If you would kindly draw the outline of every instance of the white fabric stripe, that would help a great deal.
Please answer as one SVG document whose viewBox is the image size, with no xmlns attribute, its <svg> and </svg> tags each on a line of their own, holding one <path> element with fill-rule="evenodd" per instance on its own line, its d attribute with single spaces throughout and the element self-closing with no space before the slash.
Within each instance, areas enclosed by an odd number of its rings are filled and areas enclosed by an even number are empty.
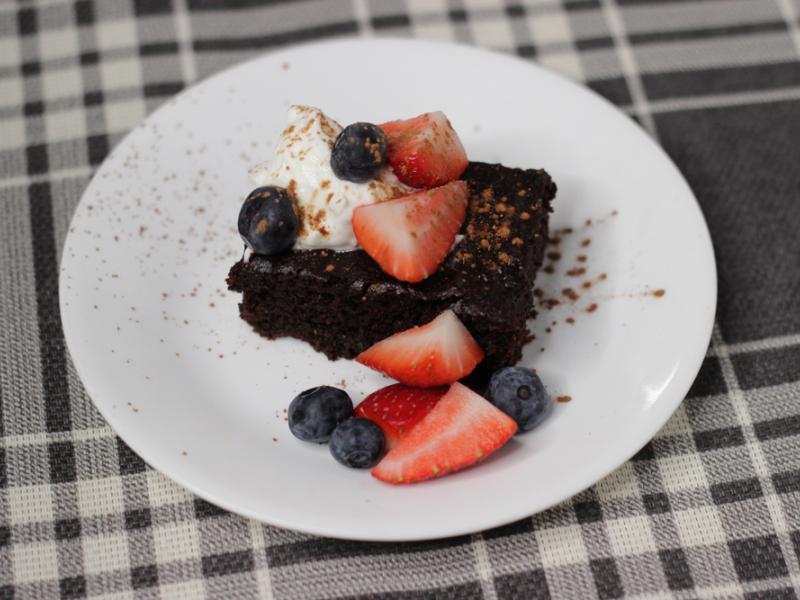
<svg viewBox="0 0 800 600">
<path fill-rule="evenodd" d="M 497 596 L 492 569 L 487 547 L 483 537 L 480 533 L 472 536 L 472 548 L 474 553 L 476 566 L 481 585 L 484 600 L 497 600 Z"/>
<path fill-rule="evenodd" d="M 367 38 L 372 37 L 373 31 L 371 24 L 369 10 L 367 4 L 368 0 L 353 0 L 353 8 L 361 30 L 359 32 L 361 36 Z"/>
<path fill-rule="evenodd" d="M 692 110 L 698 110 L 721 107 L 772 103 L 800 99 L 800 86 L 766 91 L 743 92 L 727 94 L 677 98 L 662 100 L 650 101 L 649 106 L 651 114 Z"/>
<path fill-rule="evenodd" d="M 798 56 L 800 57 L 800 17 L 792 0 L 776 0 L 779 10 L 786 21 L 789 33 Z"/>
<path fill-rule="evenodd" d="M 62 6 L 65 4 L 65 0 L 36 0 L 35 4 L 30 4 L 38 10 L 41 10 L 45 8 Z M 5 2 L 0 5 L 0 15 L 10 13 L 16 13 L 20 8 L 24 8 L 26 5 L 20 5 L 14 2 Z M 64 23 L 68 27 L 73 25 L 70 23 Z"/>
<path fill-rule="evenodd" d="M 800 589 L 800 562 L 794 554 L 793 546 L 789 538 L 789 531 L 779 496 L 775 490 L 766 456 L 760 442 L 755 436 L 751 418 L 744 394 L 740 387 L 736 373 L 718 323 L 715 324 L 712 336 L 712 343 L 719 359 L 722 374 L 726 384 L 731 402 L 745 439 L 745 448 L 749 455 L 754 471 L 764 489 L 764 498 L 774 530 L 777 535 L 790 578 L 796 589 Z"/>
<path fill-rule="evenodd" d="M 627 38 L 621 13 L 616 4 L 615 0 L 600 0 L 604 17 L 607 23 L 617 51 L 624 77 L 627 83 L 633 102 L 634 108 L 641 121 L 642 125 L 654 139 L 658 142 L 658 134 L 639 73 L 634 52 Z"/>
<path fill-rule="evenodd" d="M 74 178 L 87 177 L 93 173 L 93 166 L 83 166 L 51 171 L 47 173 L 31 175 L 22 175 L 9 177 L 0 179 L 0 189 L 6 189 L 27 186 L 34 183 L 59 181 L 61 180 Z"/>
<path fill-rule="evenodd" d="M 30 446 L 35 445 L 44 445 L 54 442 L 62 442 L 67 441 L 78 442 L 117 437 L 114 431 L 108 426 L 79 430 L 74 430 L 66 432 L 38 433 L 11 435 L 0 437 L 0 447 L 6 448 Z"/>
<path fill-rule="evenodd" d="M 174 5 L 174 18 L 176 33 L 176 39 L 179 49 L 179 55 L 182 75 L 185 83 L 189 84 L 195 81 L 197 77 L 197 73 L 192 44 L 192 38 L 191 23 L 188 8 L 185 0 L 175 0 Z"/>
<path fill-rule="evenodd" d="M 251 519 L 249 522 L 250 535 L 252 540 L 254 553 L 259 554 L 263 557 L 263 568 L 258 568 L 262 559 L 255 559 L 255 576 L 258 587 L 259 597 L 265 600 L 273 600 L 274 597 L 270 570 L 267 558 L 264 556 L 265 550 L 265 538 L 263 529 L 263 525 L 259 522 Z"/>
<path fill-rule="evenodd" d="M 791 334 L 789 335 L 772 337 L 763 339 L 726 345 L 726 352 L 730 355 L 779 349 L 800 344 L 800 334 Z M 709 349 L 708 356 L 718 356 L 716 348 L 712 345 Z"/>
</svg>

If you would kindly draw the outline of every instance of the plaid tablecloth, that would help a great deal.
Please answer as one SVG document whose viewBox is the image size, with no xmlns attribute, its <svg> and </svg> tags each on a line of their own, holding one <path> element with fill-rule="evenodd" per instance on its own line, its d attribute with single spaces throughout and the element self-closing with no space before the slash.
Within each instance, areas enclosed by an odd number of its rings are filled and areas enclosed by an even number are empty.
<svg viewBox="0 0 800 600">
<path fill-rule="evenodd" d="M 800 587 L 800 90 L 800 0 L 303 0 L 43 0 L 36 2 L 1 0 L 0 5 L 0 563 L 0 598 L 200 598 L 387 598 L 796 598 Z M 637 119 L 676 161 L 698 196 L 712 233 L 719 266 L 718 322 L 704 366 L 686 401 L 655 439 L 630 462 L 586 492 L 550 511 L 483 534 L 427 543 L 382 545 L 321 539 L 268 527 L 224 512 L 196 498 L 151 469 L 118 440 L 93 407 L 70 364 L 60 326 L 57 292 L 58 260 L 70 216 L 92 172 L 118 140 L 143 117 L 191 81 L 269 49 L 303 40 L 344 35 L 386 35 L 458 40 L 517 54 L 588 85 Z"/>
</svg>

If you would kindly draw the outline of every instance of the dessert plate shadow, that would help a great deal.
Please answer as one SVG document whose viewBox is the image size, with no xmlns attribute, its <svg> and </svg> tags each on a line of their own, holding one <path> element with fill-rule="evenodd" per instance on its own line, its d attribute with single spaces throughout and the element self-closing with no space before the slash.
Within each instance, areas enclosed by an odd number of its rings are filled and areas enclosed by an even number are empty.
<svg viewBox="0 0 800 600">
<path fill-rule="evenodd" d="M 73 362 L 93 402 L 121 438 L 152 466 L 213 504 L 261 521 L 314 534 L 361 540 L 396 541 L 431 539 L 473 532 L 516 521 L 568 499 L 619 467 L 662 427 L 687 393 L 706 352 L 715 311 L 716 279 L 713 253 L 706 225 L 691 190 L 664 152 L 628 118 L 594 93 L 522 60 L 463 46 L 398 40 L 313 43 L 280 51 L 216 74 L 166 103 L 124 139 L 98 170 L 76 210 L 62 255 L 59 297 L 64 329 Z M 352 361 L 330 361 L 296 339 L 263 340 L 237 317 L 237 296 L 226 291 L 226 273 L 243 251 L 235 227 L 240 202 L 250 190 L 247 168 L 269 157 L 291 103 L 316 105 L 341 122 L 382 121 L 443 109 L 459 133 L 471 159 L 548 170 L 559 186 L 552 223 L 557 243 L 551 246 L 546 271 L 538 278 L 540 315 L 531 325 L 535 338 L 525 349 L 523 364 L 537 369 L 552 395 L 561 399 L 546 422 L 483 465 L 437 481 L 402 488 L 382 484 L 365 473 L 338 466 L 324 447 L 301 443 L 289 434 L 285 410 L 294 394 L 318 384 L 345 387 L 355 402 L 389 381 Z M 359 74 L 341 85 L 341 67 L 358 63 Z M 461 72 L 467 67 L 473 76 L 442 83 L 441 74 Z"/>
</svg>

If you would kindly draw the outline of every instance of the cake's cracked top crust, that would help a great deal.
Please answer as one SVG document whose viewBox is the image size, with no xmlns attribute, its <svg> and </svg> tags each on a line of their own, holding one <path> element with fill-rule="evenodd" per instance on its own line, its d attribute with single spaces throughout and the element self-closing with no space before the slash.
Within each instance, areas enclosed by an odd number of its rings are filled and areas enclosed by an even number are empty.
<svg viewBox="0 0 800 600">
<path fill-rule="evenodd" d="M 547 218 L 556 189 L 555 184 L 544 170 L 511 169 L 500 165 L 472 162 L 461 177 L 470 187 L 470 201 L 461 239 L 442 266 L 425 281 L 414 284 L 399 281 L 387 274 L 362 250 L 339 252 L 324 250 L 295 251 L 275 256 L 252 256 L 248 262 L 239 262 L 234 267 L 229 278 L 230 288 L 237 291 L 254 290 L 268 284 L 271 275 L 296 277 L 299 286 L 305 281 L 346 283 L 353 294 L 362 296 L 394 294 L 417 296 L 421 299 L 452 299 L 458 303 L 456 313 L 495 318 L 516 303 L 514 295 L 530 294 L 537 269 L 541 264 L 547 233 Z"/>
</svg>

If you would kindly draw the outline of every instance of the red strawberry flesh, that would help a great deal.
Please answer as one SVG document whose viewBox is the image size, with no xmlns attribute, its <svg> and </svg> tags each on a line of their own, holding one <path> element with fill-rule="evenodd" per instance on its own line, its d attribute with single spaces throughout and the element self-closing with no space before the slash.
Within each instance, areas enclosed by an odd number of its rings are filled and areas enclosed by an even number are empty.
<svg viewBox="0 0 800 600">
<path fill-rule="evenodd" d="M 409 329 L 393 335 L 375 344 L 360 354 L 356 360 L 393 378 L 407 385 L 418 387 L 431 387 L 455 382 L 469 374 L 482 359 L 484 355 L 479 345 L 453 311 L 448 309 L 427 324 Z"/>
<path fill-rule="evenodd" d="M 394 384 L 383 388 L 367 396 L 355 409 L 355 416 L 368 419 L 380 426 L 386 436 L 386 449 L 391 449 L 404 437 L 424 418 L 447 391 L 448 387 L 422 388 L 415 388 L 400 384 Z"/>
<path fill-rule="evenodd" d="M 462 143 L 446 116 L 441 111 L 423 114 L 408 120 L 396 120 L 379 125 L 386 135 L 388 144 L 388 161 L 399 180 L 408 185 L 427 188 L 440 186 L 459 177 L 467 166 L 468 160 Z"/>
<path fill-rule="evenodd" d="M 517 430 L 516 422 L 476 393 L 456 382 L 433 408 L 381 461 L 372 471 L 373 476 L 387 483 L 412 483 L 442 476 L 472 465 L 484 459 L 511 439 Z"/>
<path fill-rule="evenodd" d="M 459 230 L 465 219 L 468 199 L 468 187 L 463 181 L 456 181 L 435 189 L 423 191 L 392 200 L 361 206 L 355 209 L 352 219 L 353 230 L 358 243 L 378 264 L 386 272 L 401 281 L 418 282 L 433 274 L 449 253 Z"/>
</svg>

